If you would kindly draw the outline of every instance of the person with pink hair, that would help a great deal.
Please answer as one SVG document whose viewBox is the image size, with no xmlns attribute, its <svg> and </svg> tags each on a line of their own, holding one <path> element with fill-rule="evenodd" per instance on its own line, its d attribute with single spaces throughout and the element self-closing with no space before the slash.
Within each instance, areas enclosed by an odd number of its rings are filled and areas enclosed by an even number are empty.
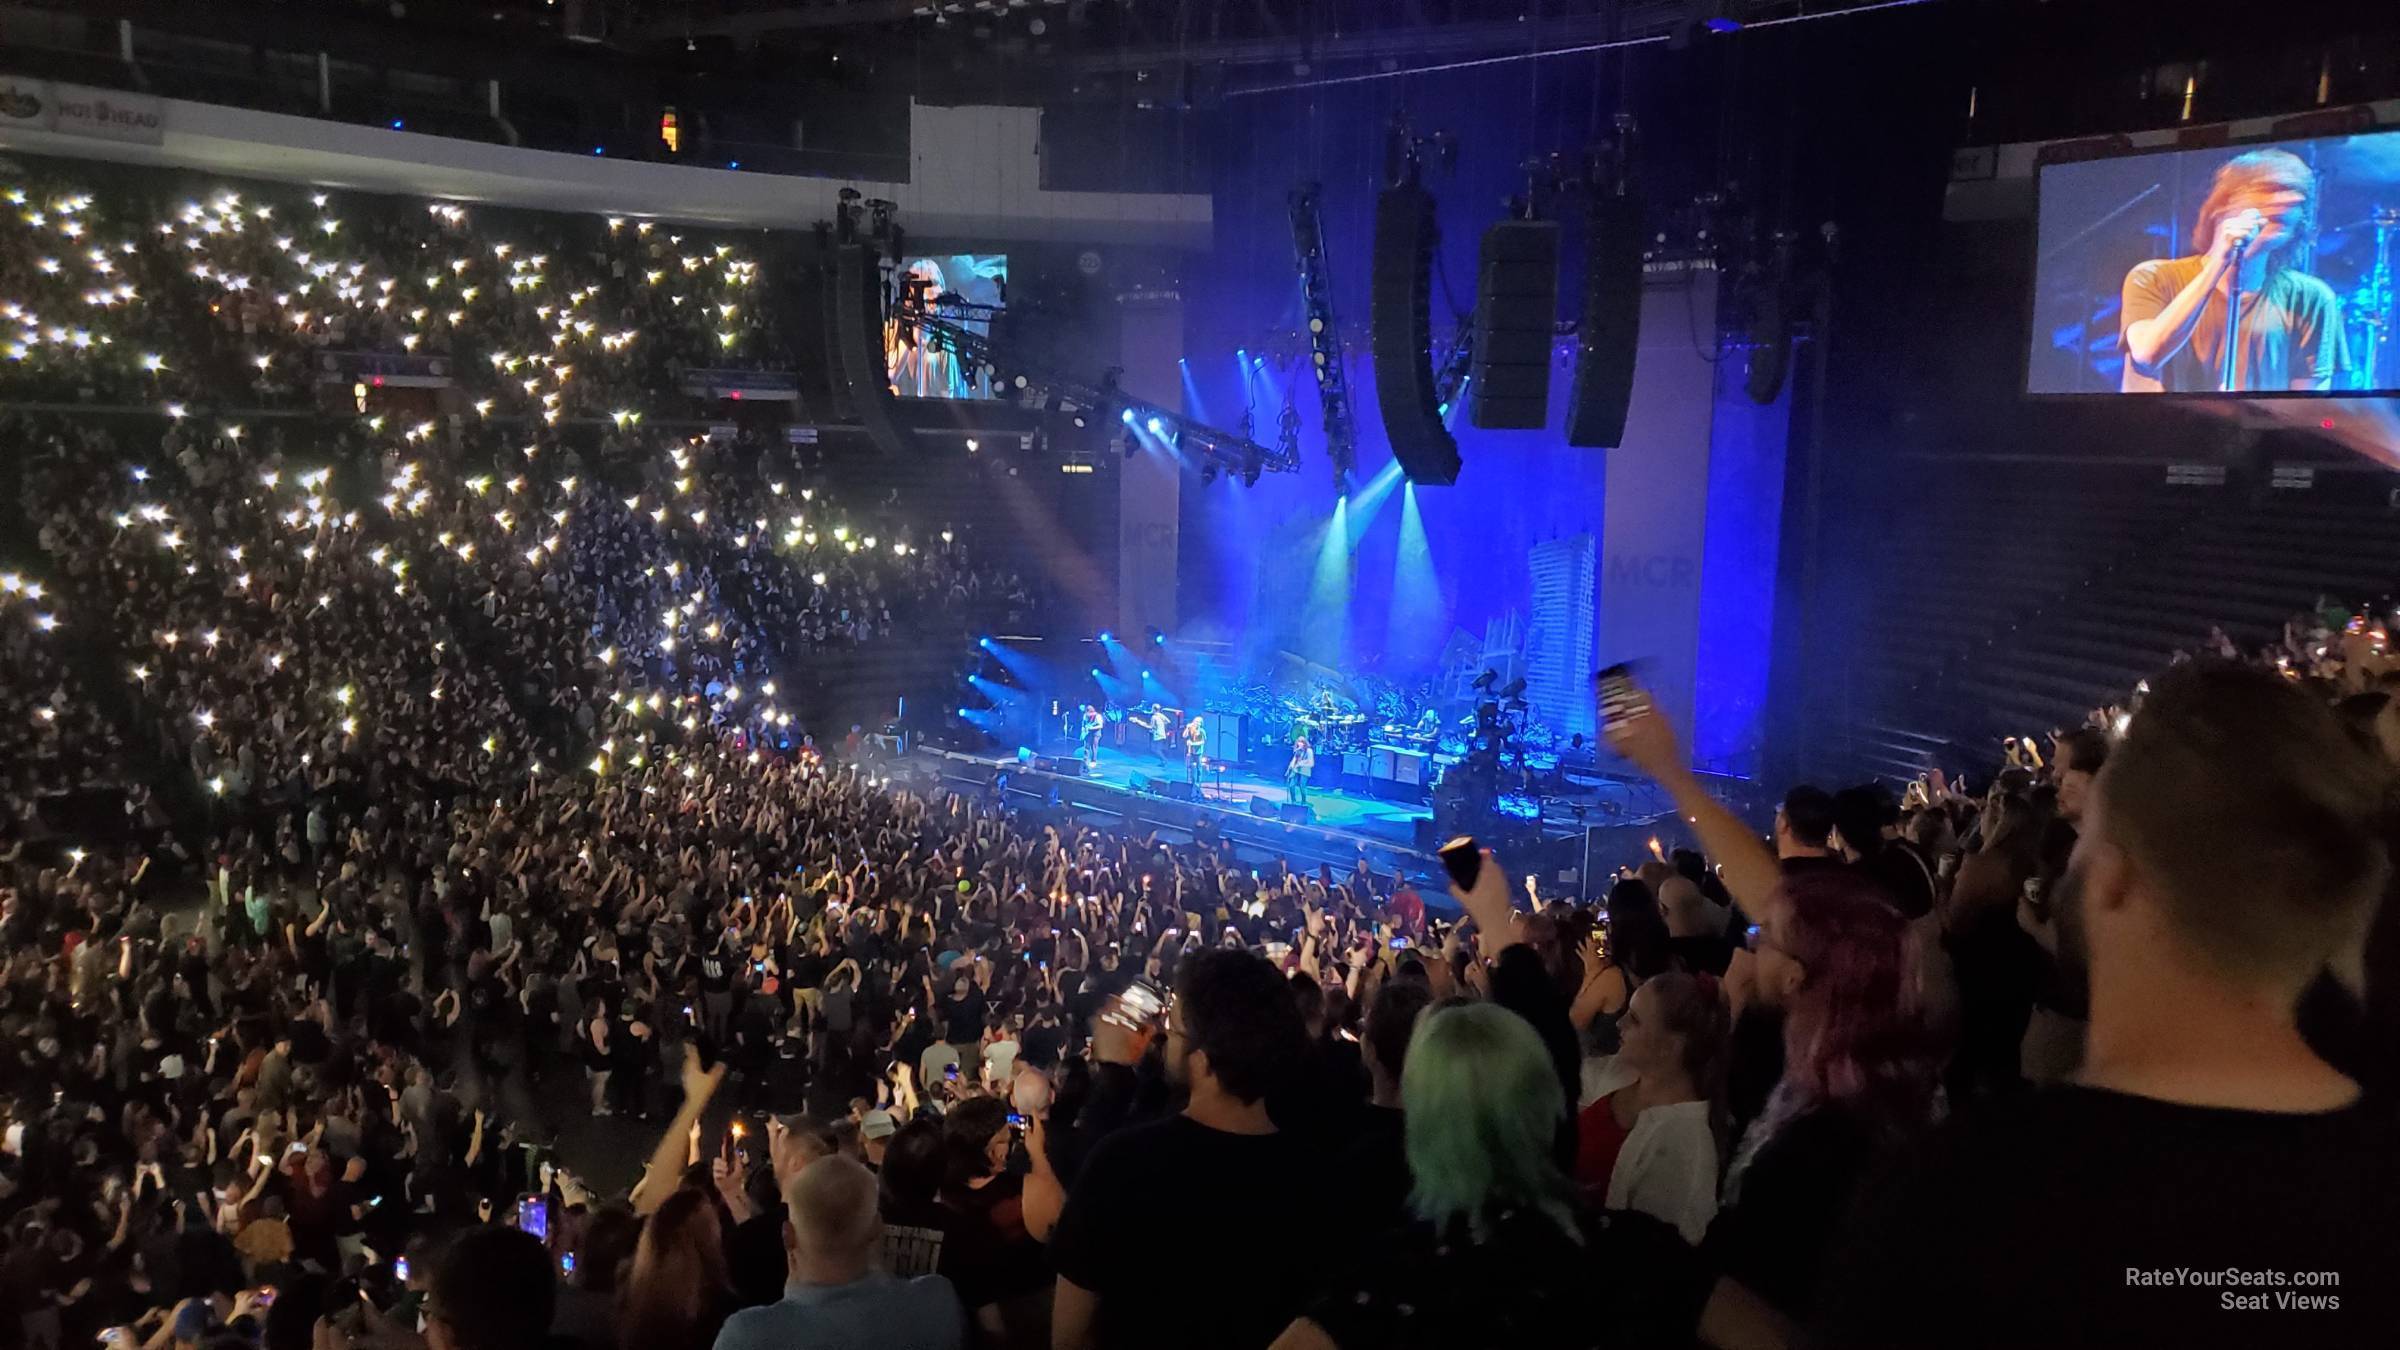
<svg viewBox="0 0 2400 1350">
<path fill-rule="evenodd" d="M 1730 969 L 1726 990 L 1735 1016 L 1752 1003 L 1781 1009 L 1786 1065 L 1763 1114 L 1743 1135 L 1725 1181 L 1720 1209 L 1702 1245 L 1721 1271 L 1790 1316 L 1805 1315 L 1819 1279 L 1822 1256 L 1856 1188 L 1874 1163 L 1929 1123 L 1936 1066 L 1917 1008 L 1907 922 L 1871 881 L 1847 871 L 1827 869 L 1791 874 L 1773 888 L 1747 954 Z"/>
</svg>

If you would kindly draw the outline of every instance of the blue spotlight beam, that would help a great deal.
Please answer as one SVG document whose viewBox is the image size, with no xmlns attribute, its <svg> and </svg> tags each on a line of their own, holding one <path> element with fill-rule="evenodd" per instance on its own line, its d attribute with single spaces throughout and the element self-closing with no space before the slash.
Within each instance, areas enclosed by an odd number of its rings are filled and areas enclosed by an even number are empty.
<svg viewBox="0 0 2400 1350">
<path fill-rule="evenodd" d="M 1124 394 L 1121 390 L 1089 385 L 1055 372 L 1031 369 L 1022 362 L 1010 362 L 1046 395 L 1080 410 L 1095 410 L 1105 415 L 1113 411 L 1129 424 L 1138 420 L 1165 427 L 1156 434 L 1166 438 L 1169 429 L 1178 448 L 1229 471 L 1240 472 L 1252 466 L 1271 472 L 1295 472 L 1299 467 L 1297 457 Z M 985 337 L 919 306 L 903 304 L 895 311 L 900 322 L 920 330 L 923 341 L 934 342 L 980 364 L 1002 364 L 996 347 Z"/>
</svg>

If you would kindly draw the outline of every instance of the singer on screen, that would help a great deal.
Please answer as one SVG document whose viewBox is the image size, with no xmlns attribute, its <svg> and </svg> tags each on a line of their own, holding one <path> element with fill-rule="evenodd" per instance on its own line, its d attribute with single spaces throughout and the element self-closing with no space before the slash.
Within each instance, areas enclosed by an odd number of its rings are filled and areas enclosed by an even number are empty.
<svg viewBox="0 0 2400 1350">
<path fill-rule="evenodd" d="M 2131 269 L 2122 285 L 2120 347 L 2125 357 L 2122 392 L 2320 391 L 2333 389 L 2342 361 L 2341 303 L 2330 285 L 2294 265 L 2295 245 L 2314 233 L 2317 190 L 2316 175 L 2300 158 L 2284 150 L 2266 149 L 2240 154 L 2219 168 L 2199 210 L 2192 256 L 2146 261 Z M 2226 339 L 2228 303 L 2238 304 L 2237 336 L 2229 351 Z"/>
</svg>

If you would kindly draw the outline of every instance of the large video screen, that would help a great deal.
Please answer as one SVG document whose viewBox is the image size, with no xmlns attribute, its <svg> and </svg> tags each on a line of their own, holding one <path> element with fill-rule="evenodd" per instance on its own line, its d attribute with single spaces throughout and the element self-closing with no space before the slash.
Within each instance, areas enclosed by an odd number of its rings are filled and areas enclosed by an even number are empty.
<svg viewBox="0 0 2400 1350">
<path fill-rule="evenodd" d="M 992 316 L 1006 304 L 1008 257 L 1000 254 L 958 254 L 904 257 L 893 280 L 897 293 L 921 292 L 920 302 L 933 314 L 981 336 L 988 336 Z M 993 397 L 988 372 L 975 369 L 935 343 L 925 342 L 923 334 L 894 320 L 886 329 L 887 365 L 895 391 L 903 397 L 972 399 Z"/>
<path fill-rule="evenodd" d="M 2400 255 L 2400 130 L 2234 146 L 2157 152 L 2042 166 L 2038 179 L 2037 251 L 2027 390 L 2034 394 L 2308 395 L 2400 390 L 2395 267 Z M 2240 314 L 2228 343 L 2228 312 Z"/>
</svg>

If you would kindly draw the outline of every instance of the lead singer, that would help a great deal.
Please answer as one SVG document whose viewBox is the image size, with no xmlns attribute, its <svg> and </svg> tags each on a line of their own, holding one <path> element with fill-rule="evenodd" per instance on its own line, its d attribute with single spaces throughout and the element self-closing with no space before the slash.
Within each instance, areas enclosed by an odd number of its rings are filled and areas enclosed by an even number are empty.
<svg viewBox="0 0 2400 1350">
<path fill-rule="evenodd" d="M 2317 176 L 2299 157 L 2281 149 L 2262 149 L 2238 155 L 2219 168 L 2198 213 L 2193 256 L 2145 261 L 2123 279 L 2119 345 L 2125 357 L 2121 393 L 2331 390 L 2343 362 L 2341 303 L 2329 284 L 2292 266 L 2294 242 L 2314 234 Z M 2228 293 L 2238 287 L 2240 313 L 2229 371 L 2225 338 Z"/>
</svg>

